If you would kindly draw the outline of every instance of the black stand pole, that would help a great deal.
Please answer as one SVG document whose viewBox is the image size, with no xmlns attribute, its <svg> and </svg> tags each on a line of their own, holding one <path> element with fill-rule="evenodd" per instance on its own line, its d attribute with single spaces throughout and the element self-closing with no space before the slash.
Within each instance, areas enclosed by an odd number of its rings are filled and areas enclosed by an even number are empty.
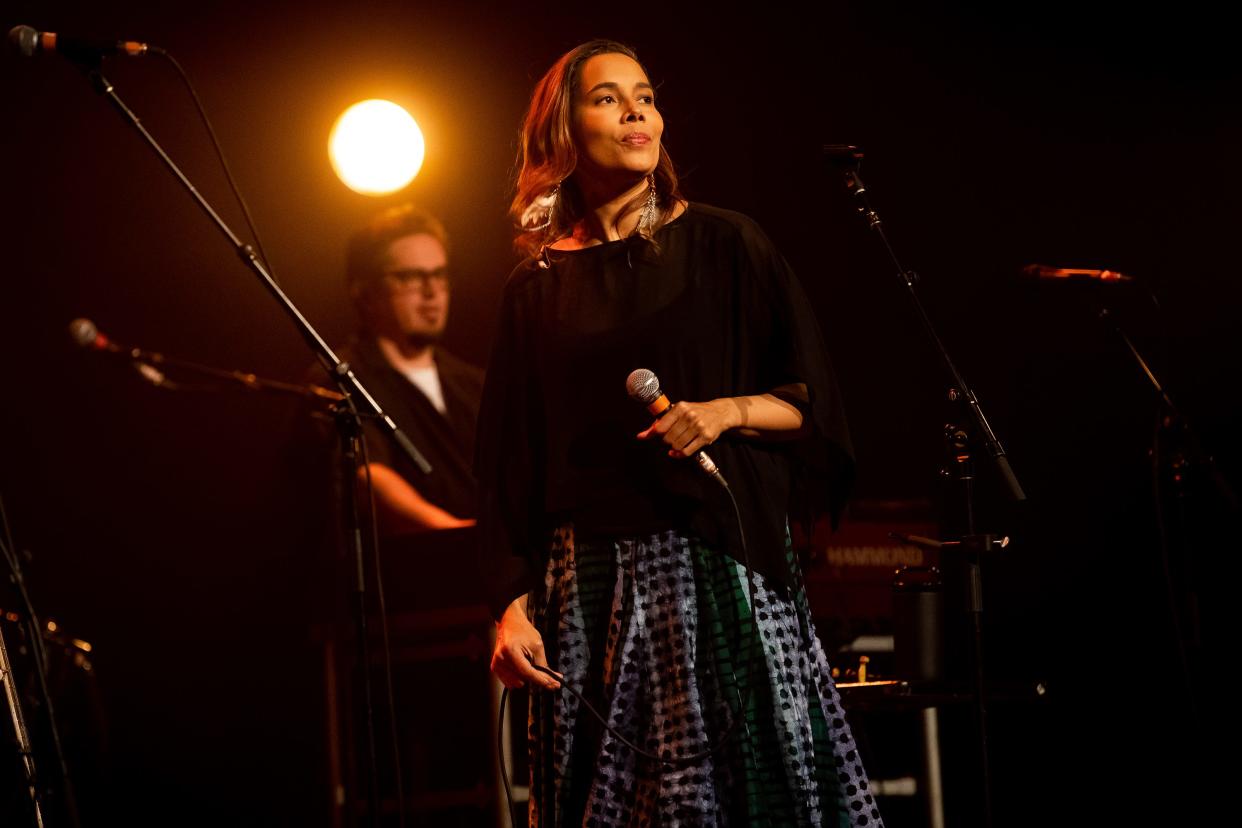
<svg viewBox="0 0 1242 828">
<path fill-rule="evenodd" d="M 106 97 L 123 118 L 139 133 L 229 242 L 242 260 L 290 317 L 298 330 L 347 398 L 347 406 L 352 417 L 369 416 L 377 419 L 402 449 L 425 474 L 431 471 L 430 464 L 365 388 L 347 364 L 342 362 L 280 287 L 257 256 L 252 246 L 241 241 L 221 218 L 116 93 L 113 86 L 102 74 L 98 65 L 89 66 L 85 69 L 97 92 Z M 364 560 L 353 495 L 353 476 L 344 483 L 352 502 L 346 512 L 352 524 L 357 567 L 359 574 L 355 604 L 358 610 L 357 624 L 360 643 L 368 648 L 362 653 L 364 674 L 369 674 L 370 665 L 366 629 L 365 593 L 362 588 Z M 378 824 L 379 804 L 373 728 L 368 727 L 369 756 L 368 767 L 370 778 L 367 783 L 370 801 L 370 817 L 372 824 Z M 368 726 L 371 715 L 370 683 L 368 678 L 364 686 L 367 690 Z M 354 430 L 349 439 L 352 451 Z"/>
<path fill-rule="evenodd" d="M 825 157 L 841 171 L 847 188 L 858 201 L 858 211 L 880 238 L 896 270 L 900 281 L 907 289 L 912 303 L 928 337 L 934 345 L 953 383 L 950 398 L 964 404 L 987 453 L 999 473 L 1012 500 L 1024 501 L 1026 496 L 1010 466 L 1005 451 L 986 418 L 977 397 L 960 373 L 935 329 L 918 295 L 916 273 L 904 268 L 886 235 L 880 218 L 868 201 L 865 187 L 858 170 L 863 154 L 857 147 L 845 145 L 825 145 Z M 959 429 L 951 429 L 950 440 L 962 440 L 964 450 L 958 464 L 958 478 L 965 522 L 962 544 L 966 551 L 965 568 L 973 654 L 973 692 L 978 733 L 982 792 L 983 824 L 989 828 L 992 824 L 992 809 L 982 642 L 983 585 L 980 567 L 980 555 L 997 544 L 992 537 L 975 535 L 973 497 L 974 465 L 965 444 L 968 435 Z"/>
<path fill-rule="evenodd" d="M 44 828 L 40 791 L 41 784 L 35 763 L 33 746 L 27 729 L 14 674 L 2 630 L 0 630 L 0 683 L 3 687 L 7 707 L 15 735 L 15 746 L 19 754 L 25 778 L 33 824 L 38 828 Z"/>
<path fill-rule="evenodd" d="M 970 412 L 985 448 L 1001 476 L 1013 501 L 1024 501 L 1026 497 L 1008 462 L 1006 453 L 987 420 L 976 396 L 960 373 L 935 329 L 918 295 L 917 286 L 918 278 L 916 273 L 903 267 L 886 235 L 880 218 L 870 205 L 866 195 L 866 189 L 858 173 L 858 167 L 863 155 L 857 148 L 827 145 L 824 153 L 842 169 L 847 189 L 858 199 L 858 211 L 880 238 L 897 272 L 899 280 L 907 288 L 913 305 L 923 325 L 925 332 L 931 340 L 952 380 L 955 392 Z"/>
<path fill-rule="evenodd" d="M 379 825 L 379 775 L 375 733 L 370 642 L 367 616 L 368 606 L 366 587 L 364 547 L 356 497 L 358 471 L 361 466 L 358 449 L 361 432 L 361 419 L 347 397 L 335 405 L 335 422 L 340 441 L 342 477 L 341 492 L 342 501 L 341 509 L 345 519 L 344 531 L 351 549 L 354 566 L 353 604 L 362 684 L 365 721 L 364 744 L 369 825 Z"/>
<path fill-rule="evenodd" d="M 48 729 L 60 777 L 61 795 L 66 823 L 74 828 L 81 824 L 71 773 L 64 753 L 54 701 L 47 680 L 48 661 L 43 640 L 43 628 L 27 590 L 19 553 L 13 541 L 4 504 L 0 498 L 0 546 L 9 571 L 9 578 L 16 590 L 26 615 L 27 632 L 30 638 L 30 654 L 45 712 Z M 41 828 L 43 821 L 40 792 L 45 788 L 38 776 L 33 747 L 22 712 L 21 702 L 4 639 L 0 629 L 0 683 L 4 683 L 4 690 L 16 741 L 29 787 L 33 820 Z"/>
<path fill-rule="evenodd" d="M 1159 401 L 1160 411 L 1152 453 L 1154 506 L 1158 525 L 1163 570 L 1170 621 L 1176 642 L 1180 671 L 1192 726 L 1197 730 L 1201 727 L 1196 692 L 1202 669 L 1202 659 L 1198 611 L 1198 566 L 1196 540 L 1202 537 L 1193 530 L 1187 502 L 1196 496 L 1190 478 L 1192 473 L 1205 475 L 1222 504 L 1232 516 L 1238 513 L 1239 498 L 1215 464 L 1214 458 L 1203 447 L 1195 431 L 1114 314 L 1107 307 L 1098 307 L 1098 316 L 1120 340 L 1150 384 Z M 1164 514 L 1168 501 L 1160 481 L 1165 477 L 1172 482 L 1177 505 L 1175 533 L 1171 532 Z M 1178 602 L 1173 557 L 1174 550 L 1180 553 L 1181 570 L 1185 578 L 1186 600 Z M 1173 446 L 1166 449 L 1164 436 L 1169 436 Z"/>
</svg>

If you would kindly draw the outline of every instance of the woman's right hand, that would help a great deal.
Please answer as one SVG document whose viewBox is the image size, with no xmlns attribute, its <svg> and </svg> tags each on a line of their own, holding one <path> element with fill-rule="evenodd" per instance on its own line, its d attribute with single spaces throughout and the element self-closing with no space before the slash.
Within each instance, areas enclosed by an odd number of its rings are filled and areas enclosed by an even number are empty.
<svg viewBox="0 0 1242 828">
<path fill-rule="evenodd" d="M 535 670 L 533 665 L 547 668 L 541 634 L 528 620 L 526 610 L 526 596 L 522 596 L 509 605 L 497 626 L 496 643 L 491 662 L 491 670 L 508 689 L 517 689 L 529 683 L 535 687 L 553 690 L 560 688 L 560 683 L 550 675 Z"/>
</svg>

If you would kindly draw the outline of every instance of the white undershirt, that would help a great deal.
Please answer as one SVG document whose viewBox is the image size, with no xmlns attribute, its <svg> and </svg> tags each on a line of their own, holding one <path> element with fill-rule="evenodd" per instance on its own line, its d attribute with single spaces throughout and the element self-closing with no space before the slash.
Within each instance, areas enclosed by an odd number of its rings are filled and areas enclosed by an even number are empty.
<svg viewBox="0 0 1242 828">
<path fill-rule="evenodd" d="M 430 367 L 407 368 L 401 372 L 421 391 L 441 414 L 447 413 L 443 392 L 436 367 L 433 363 Z"/>
</svg>

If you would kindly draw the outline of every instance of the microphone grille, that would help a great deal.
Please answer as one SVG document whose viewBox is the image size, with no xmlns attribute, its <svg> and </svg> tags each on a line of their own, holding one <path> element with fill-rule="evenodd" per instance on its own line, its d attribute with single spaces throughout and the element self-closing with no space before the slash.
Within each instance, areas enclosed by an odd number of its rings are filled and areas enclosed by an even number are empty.
<svg viewBox="0 0 1242 828">
<path fill-rule="evenodd" d="M 68 329 L 71 337 L 76 344 L 83 347 L 93 347 L 98 339 L 98 330 L 95 324 L 91 320 L 84 318 L 76 318 L 69 324 Z"/>
<path fill-rule="evenodd" d="M 26 57 L 33 57 L 39 50 L 39 32 L 27 25 L 19 25 L 11 29 L 8 34 L 9 41 L 18 52 Z"/>
<path fill-rule="evenodd" d="M 662 393 L 658 379 L 652 371 L 640 368 L 631 372 L 626 381 L 627 392 L 631 398 L 640 403 L 648 405 L 658 399 Z"/>
</svg>

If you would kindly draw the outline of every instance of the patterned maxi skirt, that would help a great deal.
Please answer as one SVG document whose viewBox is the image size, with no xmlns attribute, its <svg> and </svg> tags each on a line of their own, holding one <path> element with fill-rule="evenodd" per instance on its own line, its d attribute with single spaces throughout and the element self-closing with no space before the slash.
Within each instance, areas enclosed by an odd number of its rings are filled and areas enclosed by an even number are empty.
<svg viewBox="0 0 1242 828">
<path fill-rule="evenodd" d="M 586 698 L 619 734 L 663 761 L 643 756 L 622 743 L 567 690 L 532 692 L 529 736 L 532 781 L 531 826 L 869 826 L 883 825 L 811 619 L 799 577 L 792 592 L 771 589 L 755 574 L 755 611 L 753 619 L 743 566 L 674 531 L 642 538 L 576 541 L 571 525 L 554 533 L 543 588 L 530 596 L 531 619 L 542 634 L 549 664 Z M 708 756 L 679 762 L 718 745 Z M 797 566 L 787 543 L 788 566 Z"/>
</svg>

